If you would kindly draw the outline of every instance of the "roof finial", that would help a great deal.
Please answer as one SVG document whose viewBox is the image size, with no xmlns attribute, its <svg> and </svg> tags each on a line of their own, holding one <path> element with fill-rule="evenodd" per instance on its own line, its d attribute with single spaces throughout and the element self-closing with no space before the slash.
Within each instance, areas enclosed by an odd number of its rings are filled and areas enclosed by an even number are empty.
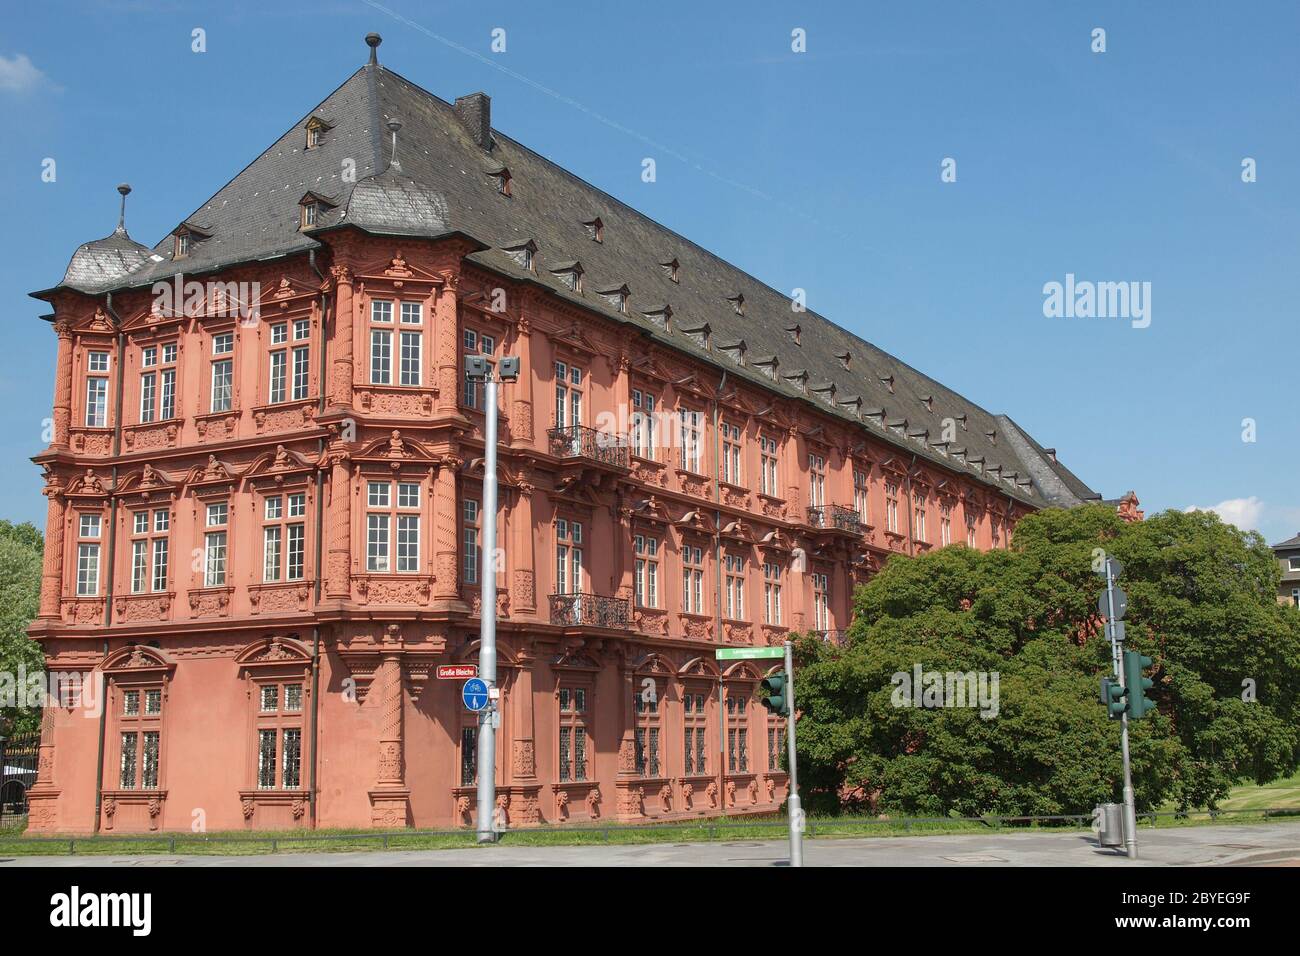
<svg viewBox="0 0 1300 956">
<path fill-rule="evenodd" d="M 127 235 L 124 224 L 125 214 L 125 206 L 126 196 L 132 191 L 132 187 L 126 183 L 122 183 L 117 186 L 117 190 L 121 196 L 121 202 L 119 222 L 114 234 Z"/>
<path fill-rule="evenodd" d="M 396 169 L 401 169 L 400 163 L 397 158 L 396 152 L 397 148 L 397 134 L 403 125 L 400 119 L 393 117 L 386 123 L 387 129 L 392 133 L 392 151 L 390 159 L 391 166 Z"/>
<path fill-rule="evenodd" d="M 365 36 L 365 41 L 370 48 L 370 52 L 369 65 L 378 65 L 377 54 L 377 49 L 383 40 L 378 33 L 371 32 Z"/>
</svg>

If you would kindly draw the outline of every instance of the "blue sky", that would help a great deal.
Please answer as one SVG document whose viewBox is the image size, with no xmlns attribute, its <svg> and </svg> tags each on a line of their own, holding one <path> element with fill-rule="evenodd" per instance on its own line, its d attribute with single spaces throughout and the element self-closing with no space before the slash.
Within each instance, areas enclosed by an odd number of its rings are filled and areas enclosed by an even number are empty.
<svg viewBox="0 0 1300 956">
<path fill-rule="evenodd" d="M 117 182 L 132 182 L 127 222 L 134 239 L 153 244 L 365 61 L 364 33 L 380 31 L 384 64 L 446 99 L 481 89 L 492 95 L 494 126 L 783 291 L 806 288 L 810 306 L 993 411 L 1008 413 L 1107 498 L 1135 488 L 1146 511 L 1211 505 L 1274 542 L 1300 531 L 1295 333 L 1300 250 L 1300 76 L 1293 56 L 1300 11 L 1294 3 L 767 3 L 723 4 L 490 3 L 336 0 L 52 3 L 10 5 L 0 26 L 0 209 L 0 302 L 7 339 L 0 388 L 0 517 L 44 523 L 39 473 L 26 459 L 41 449 L 41 421 L 50 414 L 55 339 L 27 292 L 55 284 L 77 244 L 110 233 L 117 219 Z M 1043 285 L 1072 273 L 1081 280 L 1151 282 L 1151 325 L 1140 330 L 1124 319 L 1045 318 Z M 657 182 L 640 181 L 642 158 L 656 158 Z M 57 160 L 57 182 L 40 181 L 44 158 Z M 955 158 L 957 182 L 940 182 L 940 164 Z M 207 52 L 191 52 L 192 29 L 206 30 Z M 791 52 L 793 29 L 806 30 L 807 53 Z M 1256 160 L 1257 182 L 1242 183 L 1243 158 Z M 1095 27 L 1106 29 L 1106 52 L 1091 52 Z M 1256 442 L 1242 441 L 1244 418 L 1256 420 Z M 505 29 L 506 52 L 489 49 L 496 28 Z"/>
</svg>

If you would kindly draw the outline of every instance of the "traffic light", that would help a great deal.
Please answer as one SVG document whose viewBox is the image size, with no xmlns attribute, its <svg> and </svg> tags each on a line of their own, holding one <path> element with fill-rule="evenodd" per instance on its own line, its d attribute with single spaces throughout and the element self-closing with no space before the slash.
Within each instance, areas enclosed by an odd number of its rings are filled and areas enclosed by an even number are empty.
<svg viewBox="0 0 1300 956">
<path fill-rule="evenodd" d="M 1101 678 L 1101 702 L 1107 706 L 1109 719 L 1119 719 L 1125 711 L 1127 706 L 1125 700 L 1126 692 L 1119 682 L 1110 678 Z"/>
<path fill-rule="evenodd" d="M 786 690 L 787 677 L 783 671 L 764 678 L 761 683 L 762 695 L 760 699 L 761 704 L 771 713 L 784 715 L 787 711 Z"/>
<path fill-rule="evenodd" d="M 1153 659 L 1134 651 L 1125 651 L 1123 657 L 1124 671 L 1128 700 L 1128 714 L 1131 719 L 1140 719 L 1148 712 L 1156 709 L 1155 703 L 1145 696 L 1146 691 L 1153 687 L 1153 681 L 1143 675 L 1143 670 L 1153 664 Z"/>
</svg>

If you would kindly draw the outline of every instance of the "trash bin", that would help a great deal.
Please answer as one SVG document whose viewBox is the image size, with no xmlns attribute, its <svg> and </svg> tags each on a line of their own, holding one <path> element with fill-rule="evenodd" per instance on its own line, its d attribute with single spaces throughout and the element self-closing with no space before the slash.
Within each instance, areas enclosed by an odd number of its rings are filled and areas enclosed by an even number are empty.
<svg viewBox="0 0 1300 956">
<path fill-rule="evenodd" d="M 1123 805 L 1115 803 L 1105 803 L 1094 808 L 1092 826 L 1093 832 L 1098 835 L 1099 845 L 1103 847 L 1118 847 L 1124 845 L 1123 826 Z"/>
</svg>

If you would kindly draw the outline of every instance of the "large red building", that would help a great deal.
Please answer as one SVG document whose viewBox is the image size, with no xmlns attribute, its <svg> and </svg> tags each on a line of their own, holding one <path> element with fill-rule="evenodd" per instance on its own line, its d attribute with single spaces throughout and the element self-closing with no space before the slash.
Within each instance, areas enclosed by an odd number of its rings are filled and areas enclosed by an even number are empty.
<svg viewBox="0 0 1300 956">
<path fill-rule="evenodd" d="M 45 471 L 49 522 L 39 618 L 31 625 L 53 673 L 103 675 L 104 707 L 73 694 L 46 709 L 30 828 L 41 831 L 468 825 L 473 809 L 476 722 L 436 666 L 477 660 L 480 576 L 497 574 L 502 706 L 497 803 L 512 826 L 603 818 L 634 820 L 771 809 L 785 798 L 780 726 L 751 700 L 762 671 L 748 662 L 718 667 L 717 646 L 778 644 L 793 631 L 839 632 L 849 621 L 852 589 L 889 558 L 951 545 L 1002 548 L 1027 511 L 1097 497 L 1006 416 L 993 415 L 493 130 L 483 93 L 446 103 L 378 64 L 372 59 L 151 250 L 117 231 L 77 249 L 60 284 L 35 296 L 51 304 L 57 351 L 52 444 L 34 459 Z M 519 356 L 523 374 L 501 388 L 501 514 L 481 512 L 483 394 L 462 372 L 464 355 Z M 499 556 L 480 554 L 483 520 L 498 521 Z"/>
</svg>

